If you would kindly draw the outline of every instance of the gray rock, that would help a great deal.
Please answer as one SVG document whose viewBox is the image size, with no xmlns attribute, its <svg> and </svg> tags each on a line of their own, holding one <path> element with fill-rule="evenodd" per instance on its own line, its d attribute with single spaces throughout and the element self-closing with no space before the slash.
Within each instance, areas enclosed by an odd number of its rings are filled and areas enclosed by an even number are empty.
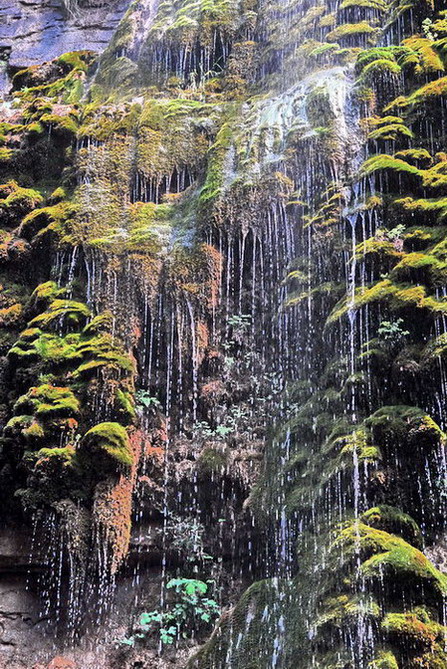
<svg viewBox="0 0 447 669">
<path fill-rule="evenodd" d="M 50 60 L 66 52 L 77 50 L 90 50 L 102 53 L 131 0 L 109 0 L 105 2 L 98 0 L 13 0 L 0 0 L 0 52 L 9 54 L 9 65 L 14 68 L 18 68 Z"/>
</svg>

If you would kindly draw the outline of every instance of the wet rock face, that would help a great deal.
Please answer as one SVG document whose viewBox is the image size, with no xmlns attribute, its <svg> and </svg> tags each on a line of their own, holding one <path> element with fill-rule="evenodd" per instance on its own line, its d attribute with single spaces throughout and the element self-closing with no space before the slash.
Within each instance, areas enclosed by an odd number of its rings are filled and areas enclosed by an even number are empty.
<svg viewBox="0 0 447 669">
<path fill-rule="evenodd" d="M 26 657 L 32 665 L 33 655 L 38 644 L 41 631 L 38 607 L 35 599 L 27 589 L 25 575 L 28 569 L 29 543 L 29 535 L 17 529 L 8 528 L 0 533 L 0 667 L 23 667 Z"/>
<path fill-rule="evenodd" d="M 15 68 L 40 63 L 54 58 L 66 52 L 80 49 L 101 52 L 107 44 L 129 4 L 129 0 L 111 0 L 107 2 L 73 2 L 61 0 L 3 0 L 0 4 L 0 51 L 10 52 L 9 65 Z"/>
<path fill-rule="evenodd" d="M 445 97 L 447 53 L 435 34 L 447 35 L 447 21 L 423 15 L 414 37 L 397 48 L 402 36 L 415 33 L 414 13 L 393 30 L 382 0 L 293 0 L 282 9 L 275 0 L 137 1 L 113 31 L 131 0 L 0 0 L 0 82 L 10 56 L 10 75 L 27 63 L 36 63 L 18 73 L 0 111 L 0 367 L 0 488 L 5 505 L 0 517 L 10 523 L 0 551 L 0 669 L 309 669 L 437 669 L 447 667 L 445 613 L 447 590 L 445 463 L 447 370 L 445 224 L 446 203 L 439 188 L 447 185 L 444 120 L 433 100 Z M 391 46 L 376 48 L 370 34 L 388 42 L 372 15 L 381 5 Z M 33 516 L 30 528 L 22 540 L 12 525 Z M 163 626 L 175 620 L 177 643 Z M 223 613 L 212 634 L 216 604 Z M 191 611 L 190 594 L 204 609 Z"/>
</svg>

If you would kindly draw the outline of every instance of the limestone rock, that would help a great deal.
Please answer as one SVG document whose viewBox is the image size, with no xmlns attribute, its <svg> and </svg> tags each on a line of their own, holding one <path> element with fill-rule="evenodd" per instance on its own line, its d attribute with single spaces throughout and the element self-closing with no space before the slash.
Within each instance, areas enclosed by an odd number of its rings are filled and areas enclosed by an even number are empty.
<svg viewBox="0 0 447 669">
<path fill-rule="evenodd" d="M 16 68 L 50 60 L 66 52 L 83 49 L 101 52 L 106 46 L 112 34 L 130 3 L 129 0 L 111 0 L 105 3 L 96 2 L 80 3 L 73 12 L 67 12 L 67 5 L 72 4 L 61 0 L 3 0 L 0 4 L 0 53 L 9 53 L 9 65 Z"/>
</svg>

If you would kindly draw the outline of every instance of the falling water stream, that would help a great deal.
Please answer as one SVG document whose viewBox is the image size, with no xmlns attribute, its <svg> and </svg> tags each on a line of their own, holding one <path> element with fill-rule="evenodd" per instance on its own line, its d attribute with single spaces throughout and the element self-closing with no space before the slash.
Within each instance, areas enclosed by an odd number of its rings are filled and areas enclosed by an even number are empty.
<svg viewBox="0 0 447 669">
<path fill-rule="evenodd" d="M 0 308 L 5 337 L 4 448 L 2 471 L 16 514 L 32 527 L 25 592 L 39 601 L 35 624 L 43 640 L 34 657 L 47 664 L 56 653 L 65 653 L 80 669 L 139 668 L 244 669 L 436 669 L 447 666 L 446 595 L 446 299 L 443 187 L 445 192 L 445 92 L 442 87 L 447 29 L 439 7 L 366 0 L 235 3 L 175 3 L 135 0 L 100 57 L 83 54 L 14 75 L 0 58 L 0 96 L 12 86 L 2 105 L 0 211 L 6 220 L 2 248 L 6 289 Z M 70 22 L 85 21 L 89 2 L 65 2 Z"/>
</svg>

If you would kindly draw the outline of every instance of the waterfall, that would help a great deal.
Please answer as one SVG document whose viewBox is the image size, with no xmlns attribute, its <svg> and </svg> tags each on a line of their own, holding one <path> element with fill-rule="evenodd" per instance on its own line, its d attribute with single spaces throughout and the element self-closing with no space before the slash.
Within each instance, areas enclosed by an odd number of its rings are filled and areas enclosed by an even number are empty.
<svg viewBox="0 0 447 669">
<path fill-rule="evenodd" d="M 96 23 L 112 12 L 113 36 L 100 40 L 99 54 L 86 47 L 28 67 L 2 61 L 11 89 L 0 103 L 0 479 L 4 488 L 4 521 L 6 538 L 18 527 L 26 536 L 24 566 L 0 552 L 0 567 L 14 584 L 14 598 L 22 587 L 34 609 L 17 622 L 19 606 L 0 614 L 0 664 L 46 669 L 184 667 L 189 669 L 439 669 L 446 665 L 446 27 L 441 1 L 305 0 L 275 2 L 65 2 L 64 30 L 104 30 L 109 35 L 112 27 Z"/>
</svg>

